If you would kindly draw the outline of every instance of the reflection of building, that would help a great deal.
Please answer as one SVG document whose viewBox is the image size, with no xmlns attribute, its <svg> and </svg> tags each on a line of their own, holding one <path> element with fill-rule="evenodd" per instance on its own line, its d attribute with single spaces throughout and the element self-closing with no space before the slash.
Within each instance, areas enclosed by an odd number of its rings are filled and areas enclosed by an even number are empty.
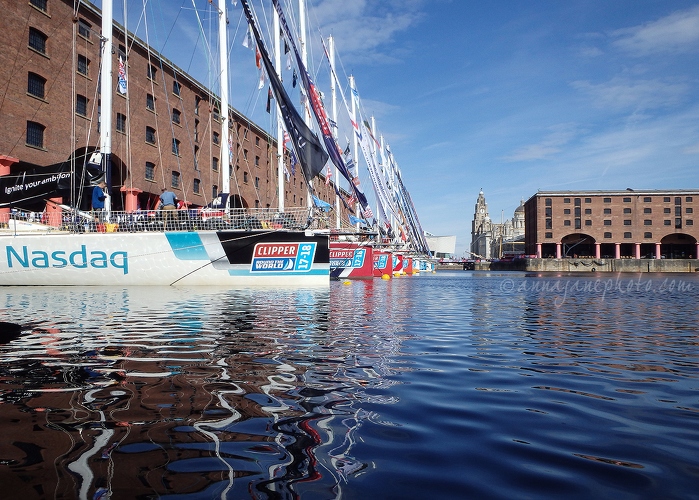
<svg viewBox="0 0 699 500">
<path fill-rule="evenodd" d="M 0 288 L 4 324 L 0 341 L 0 419 L 12 425 L 0 445 L 2 483 L 11 498 L 159 498 L 174 495 L 196 498 L 305 498 L 305 490 L 333 491 L 339 499 L 349 478 L 367 466 L 351 455 L 355 442 L 361 442 L 361 424 L 372 416 L 365 405 L 393 404 L 382 392 L 394 383 L 392 355 L 399 352 L 406 313 L 416 307 L 409 289 L 373 291 L 370 279 L 366 285 L 344 288 L 337 303 L 330 301 L 328 290 L 284 290 L 268 291 L 162 287 L 102 287 L 68 291 L 60 287 L 36 287 L 18 292 L 10 287 Z M 307 336 L 333 334 L 332 325 L 347 325 L 357 312 L 341 305 L 361 302 L 364 310 L 383 310 L 375 316 L 381 337 L 371 328 L 344 332 L 346 364 L 314 355 L 313 370 L 299 358 L 300 349 L 325 350 L 323 343 L 308 345 Z M 8 339 L 8 324 L 18 326 L 15 338 Z M 30 316 L 31 324 L 18 324 Z"/>
<path fill-rule="evenodd" d="M 694 225 L 693 210 L 699 201 L 699 190 L 647 190 L 637 191 L 629 189 L 623 191 L 566 191 L 538 192 L 525 203 L 526 225 L 526 253 L 544 257 L 642 258 L 695 258 L 699 252 L 699 228 Z"/>
<path fill-rule="evenodd" d="M 525 219 L 524 203 L 522 201 L 513 214 L 513 218 L 500 223 L 493 223 L 489 217 L 488 210 L 483 191 L 480 191 L 475 208 L 472 231 L 471 255 L 486 258 L 499 258 L 505 253 L 524 253 L 524 241 Z"/>
</svg>

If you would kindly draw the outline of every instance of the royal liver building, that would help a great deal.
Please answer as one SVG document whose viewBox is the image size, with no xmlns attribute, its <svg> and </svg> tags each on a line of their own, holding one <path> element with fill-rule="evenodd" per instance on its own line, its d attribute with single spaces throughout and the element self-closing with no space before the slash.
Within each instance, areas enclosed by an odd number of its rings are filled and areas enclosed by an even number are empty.
<svg viewBox="0 0 699 500">
<path fill-rule="evenodd" d="M 481 189 L 476 203 L 472 227 L 471 258 L 477 258 L 490 259 L 501 258 L 503 254 L 524 253 L 524 237 L 525 225 L 523 200 L 515 210 L 512 218 L 498 223 L 491 222 L 483 191 Z"/>
</svg>

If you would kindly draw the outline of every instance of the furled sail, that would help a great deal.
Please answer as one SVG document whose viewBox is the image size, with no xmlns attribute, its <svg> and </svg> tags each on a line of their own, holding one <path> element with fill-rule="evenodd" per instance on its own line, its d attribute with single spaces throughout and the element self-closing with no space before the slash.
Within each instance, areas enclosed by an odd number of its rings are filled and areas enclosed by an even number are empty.
<svg viewBox="0 0 699 500">
<path fill-rule="evenodd" d="M 317 136 L 307 125 L 294 107 L 275 70 L 264 45 L 247 0 L 241 0 L 244 12 L 254 36 L 261 58 L 270 81 L 271 87 L 277 100 L 285 127 L 290 137 L 308 185 L 310 186 L 310 181 L 322 171 L 328 158 L 328 154 L 324 150 Z"/>
<path fill-rule="evenodd" d="M 377 198 L 377 202 L 381 219 L 388 222 L 390 214 L 395 212 L 390 196 L 387 190 L 386 183 L 381 174 L 371 147 L 370 140 L 375 141 L 370 128 L 363 118 L 361 114 L 359 102 L 359 97 L 356 89 L 352 86 L 352 97 L 355 101 L 356 114 L 352 116 L 352 127 L 357 138 L 365 160 L 369 174 L 372 180 Z"/>
<path fill-rule="evenodd" d="M 310 100 L 310 104 L 320 128 L 327 151 L 331 160 L 343 177 L 350 183 L 350 187 L 355 197 L 364 210 L 368 207 L 368 202 L 366 197 L 357 184 L 353 176 L 349 170 L 342 157 L 342 151 L 332 134 L 328 117 L 314 83 L 310 77 L 300 55 L 290 29 L 287 23 L 278 0 L 273 0 L 273 4 L 278 14 L 281 26 L 290 45 L 294 52 L 296 61 L 301 75 L 302 83 Z"/>
</svg>

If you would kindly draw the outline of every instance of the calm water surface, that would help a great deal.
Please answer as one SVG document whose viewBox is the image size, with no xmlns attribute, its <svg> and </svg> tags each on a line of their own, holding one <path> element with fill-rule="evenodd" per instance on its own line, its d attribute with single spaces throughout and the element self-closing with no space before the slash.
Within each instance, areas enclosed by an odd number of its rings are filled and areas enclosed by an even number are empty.
<svg viewBox="0 0 699 500">
<path fill-rule="evenodd" d="M 699 498 L 699 277 L 688 275 L 553 275 L 442 273 L 388 280 L 331 284 L 330 289 L 230 290 L 191 288 L 0 288 L 0 470 L 1 498 L 327 499 L 528 498 Z"/>
</svg>

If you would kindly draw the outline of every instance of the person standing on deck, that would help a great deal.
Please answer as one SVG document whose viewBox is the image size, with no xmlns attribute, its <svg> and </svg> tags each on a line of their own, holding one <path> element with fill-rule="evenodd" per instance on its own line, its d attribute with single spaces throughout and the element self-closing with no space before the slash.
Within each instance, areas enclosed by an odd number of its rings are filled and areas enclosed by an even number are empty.
<svg viewBox="0 0 699 500">
<path fill-rule="evenodd" d="M 92 194 L 92 199 L 91 203 L 93 215 L 95 222 L 97 222 L 101 212 L 104 211 L 106 195 L 104 191 L 106 184 L 103 180 L 98 185 L 93 187 Z"/>
<path fill-rule="evenodd" d="M 175 214 L 170 211 L 176 211 L 176 197 L 174 193 L 170 191 L 165 188 L 162 188 L 162 193 L 160 196 L 161 205 L 160 208 L 165 211 L 163 213 L 163 218 L 166 229 L 168 228 L 169 224 L 174 218 Z"/>
</svg>

